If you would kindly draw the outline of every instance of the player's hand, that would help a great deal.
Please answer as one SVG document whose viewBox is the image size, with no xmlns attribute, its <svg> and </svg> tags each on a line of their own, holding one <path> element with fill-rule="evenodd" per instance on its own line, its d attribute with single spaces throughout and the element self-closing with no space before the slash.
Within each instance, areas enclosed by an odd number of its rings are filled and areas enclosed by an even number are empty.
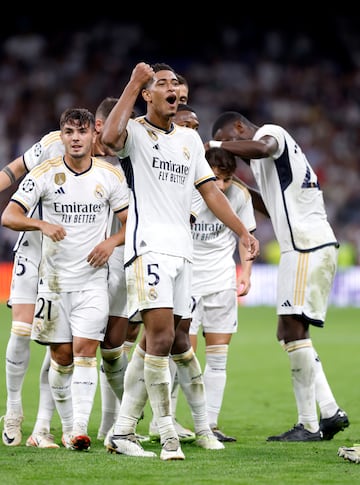
<svg viewBox="0 0 360 485">
<path fill-rule="evenodd" d="M 241 276 L 238 281 L 237 285 L 238 289 L 237 295 L 240 297 L 245 296 L 249 293 L 251 286 L 250 278 Z"/>
<path fill-rule="evenodd" d="M 103 241 L 95 247 L 87 257 L 87 262 L 95 268 L 100 267 L 106 264 L 113 251 L 114 247 L 113 241 L 110 239 L 108 239 Z"/>
<path fill-rule="evenodd" d="M 250 233 L 246 241 L 242 240 L 242 242 L 247 249 L 248 254 L 246 258 L 247 261 L 251 261 L 256 259 L 259 256 L 260 252 L 260 245 L 258 240 L 251 234 Z"/>
<path fill-rule="evenodd" d="M 139 85 L 139 89 L 143 88 L 148 82 L 152 80 L 155 74 L 154 71 L 150 65 L 144 62 L 139 62 L 135 67 L 132 72 L 131 76 L 130 81 Z"/>
<path fill-rule="evenodd" d="M 41 226 L 41 232 L 45 235 L 49 237 L 53 242 L 58 242 L 64 239 L 66 235 L 66 231 L 63 226 L 49 223 L 45 221 L 42 221 Z"/>
</svg>

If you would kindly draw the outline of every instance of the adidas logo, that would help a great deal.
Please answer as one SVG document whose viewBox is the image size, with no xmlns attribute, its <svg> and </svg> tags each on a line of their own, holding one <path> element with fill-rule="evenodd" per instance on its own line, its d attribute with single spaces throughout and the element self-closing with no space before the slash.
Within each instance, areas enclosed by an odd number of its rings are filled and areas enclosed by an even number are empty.
<svg viewBox="0 0 360 485">
<path fill-rule="evenodd" d="M 287 301 L 283 302 L 281 306 L 284 307 L 292 307 L 291 302 L 290 304 L 289 300 L 285 300 Z"/>
<path fill-rule="evenodd" d="M 55 191 L 55 194 L 65 194 L 65 192 L 63 188 L 61 186 L 59 189 Z"/>
</svg>

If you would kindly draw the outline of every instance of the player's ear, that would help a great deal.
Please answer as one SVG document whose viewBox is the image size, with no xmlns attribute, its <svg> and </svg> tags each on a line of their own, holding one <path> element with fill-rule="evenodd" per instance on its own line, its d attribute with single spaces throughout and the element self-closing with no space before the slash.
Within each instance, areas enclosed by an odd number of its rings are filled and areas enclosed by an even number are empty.
<svg viewBox="0 0 360 485">
<path fill-rule="evenodd" d="M 104 124 L 103 120 L 99 119 L 95 119 L 95 129 L 97 133 L 100 133 L 102 130 Z"/>
<path fill-rule="evenodd" d="M 234 128 L 239 131 L 242 132 L 243 130 L 243 125 L 241 121 L 239 120 L 235 120 L 234 123 Z"/>
<path fill-rule="evenodd" d="M 150 93 L 148 89 L 144 88 L 142 91 L 142 96 L 145 102 L 146 100 L 146 102 L 150 101 L 151 97 Z"/>
</svg>

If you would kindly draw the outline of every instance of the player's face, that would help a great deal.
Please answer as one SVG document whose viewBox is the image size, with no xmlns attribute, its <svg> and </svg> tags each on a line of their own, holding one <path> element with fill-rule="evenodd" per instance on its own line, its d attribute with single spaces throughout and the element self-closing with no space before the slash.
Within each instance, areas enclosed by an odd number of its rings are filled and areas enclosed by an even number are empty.
<svg viewBox="0 0 360 485">
<path fill-rule="evenodd" d="M 186 104 L 187 104 L 188 100 L 189 89 L 188 88 L 185 84 L 180 84 L 179 87 L 179 103 Z"/>
<path fill-rule="evenodd" d="M 91 154 L 92 146 L 95 140 L 96 134 L 94 127 L 89 125 L 85 125 L 81 126 L 76 123 L 73 124 L 69 123 L 65 123 L 61 130 L 61 138 L 63 142 L 65 149 L 66 153 L 75 159 L 78 158 L 83 158 Z"/>
<path fill-rule="evenodd" d="M 151 86 L 145 90 L 145 99 L 148 104 L 148 111 L 151 106 L 151 110 L 155 112 L 158 117 L 165 117 L 174 116 L 177 110 L 179 95 L 179 82 L 174 72 L 166 70 L 155 73 Z"/>
<path fill-rule="evenodd" d="M 216 177 L 216 184 L 218 187 L 222 192 L 226 192 L 230 186 L 232 182 L 232 175 L 230 175 L 222 171 L 217 167 L 212 167 L 212 169 Z"/>
<path fill-rule="evenodd" d="M 230 123 L 217 130 L 214 136 L 214 140 L 221 141 L 236 141 L 241 139 L 245 139 L 246 138 L 242 138 L 241 134 L 234 123 Z"/>
<path fill-rule="evenodd" d="M 183 110 L 181 111 L 177 111 L 176 115 L 174 116 L 173 120 L 177 125 L 188 127 L 195 130 L 198 130 L 199 126 L 199 121 L 196 114 L 194 112 L 190 111 Z"/>
</svg>

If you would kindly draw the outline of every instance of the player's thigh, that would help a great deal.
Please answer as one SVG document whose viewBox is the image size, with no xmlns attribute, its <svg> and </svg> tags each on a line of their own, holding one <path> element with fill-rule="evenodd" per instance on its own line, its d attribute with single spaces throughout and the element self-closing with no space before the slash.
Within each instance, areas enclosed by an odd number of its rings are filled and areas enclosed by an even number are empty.
<svg viewBox="0 0 360 485">
<path fill-rule="evenodd" d="M 72 335 L 70 323 L 70 317 L 72 305 L 72 293 L 39 292 L 37 296 L 34 315 L 31 338 L 36 341 L 42 344 L 56 344 L 72 342 Z"/>
<path fill-rule="evenodd" d="M 104 340 L 108 318 L 109 306 L 107 295 L 107 288 L 101 289 L 87 290 L 76 292 L 72 292 L 72 306 L 70 314 L 70 320 L 71 332 L 73 336 L 100 341 Z"/>
<path fill-rule="evenodd" d="M 236 289 L 228 289 L 226 290 L 202 296 L 202 316 L 201 314 L 203 331 L 206 334 L 210 333 L 219 334 L 232 334 L 237 332 L 238 326 L 238 310 Z"/>
<path fill-rule="evenodd" d="M 106 329 L 105 337 L 103 342 L 102 347 L 108 349 L 120 347 L 124 342 L 127 337 L 129 324 L 127 318 L 114 316 L 109 316 Z"/>
</svg>

